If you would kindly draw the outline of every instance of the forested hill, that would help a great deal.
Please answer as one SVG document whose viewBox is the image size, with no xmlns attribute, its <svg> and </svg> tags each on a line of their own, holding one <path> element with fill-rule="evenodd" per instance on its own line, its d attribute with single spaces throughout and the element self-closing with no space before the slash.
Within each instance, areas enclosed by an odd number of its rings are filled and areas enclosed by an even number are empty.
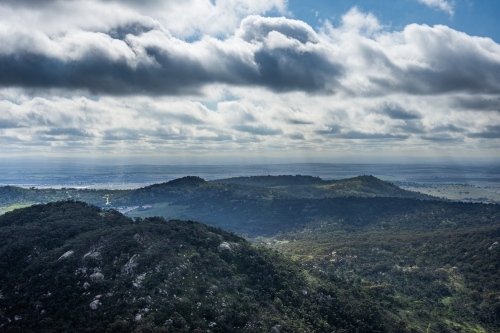
<svg viewBox="0 0 500 333">
<path fill-rule="evenodd" d="M 273 189 L 283 195 L 287 195 L 298 198 L 313 198 L 317 199 L 324 198 L 349 196 L 364 197 L 392 197 L 422 199 L 439 199 L 424 194 L 408 191 L 386 182 L 372 176 L 361 176 L 340 180 L 324 180 L 318 177 L 306 176 L 299 175 L 295 176 L 283 175 L 285 176 L 262 176 L 240 177 L 216 180 L 215 183 L 243 185 Z"/>
<path fill-rule="evenodd" d="M 426 199 L 438 199 L 423 194 L 407 191 L 371 176 L 362 176 L 344 180 L 334 181 L 324 181 L 317 177 L 303 176 L 274 176 L 233 178 L 209 182 L 194 176 L 190 176 L 133 190 L 97 190 L 68 188 L 56 189 L 28 189 L 11 186 L 0 187 L 0 208 L 16 204 L 42 203 L 70 199 L 81 200 L 99 206 L 117 207 L 176 201 L 180 197 L 188 198 L 213 197 L 218 197 L 222 196 L 235 199 L 245 197 L 250 199 L 269 198 L 322 198 L 352 196 L 361 197 L 392 197 Z"/>
<path fill-rule="evenodd" d="M 466 226 L 487 224 L 490 219 L 483 216 L 493 216 L 497 218 L 500 206 L 496 205 L 469 204 L 432 200 L 421 200 L 403 197 L 407 192 L 370 176 L 364 176 L 327 184 L 326 188 L 337 187 L 345 193 L 366 193 L 363 195 L 324 197 L 316 198 L 315 191 L 323 191 L 320 187 L 316 189 L 308 185 L 301 185 L 286 187 L 264 187 L 236 184 L 224 184 L 213 182 L 207 182 L 197 177 L 187 177 L 135 190 L 114 191 L 110 190 L 44 189 L 23 189 L 15 187 L 0 187 L 0 205 L 25 205 L 71 198 L 110 209 L 120 209 L 133 217 L 161 216 L 167 219 L 194 220 L 252 237 L 261 236 L 268 236 L 292 230 L 302 230 L 312 223 L 323 223 L 349 228 L 395 228 L 392 230 L 409 230 L 414 231 L 461 228 Z M 382 195 L 392 192 L 395 197 Z M 296 179 L 309 179 L 314 177 L 300 177 Z M 312 193 L 313 198 L 307 197 L 307 193 Z M 271 181 L 275 183 L 279 181 L 278 177 Z"/>
<path fill-rule="evenodd" d="M 215 183 L 235 184 L 252 186 L 263 187 L 291 186 L 308 185 L 320 185 L 325 183 L 325 181 L 319 177 L 310 176 L 304 175 L 285 175 L 273 176 L 267 175 L 269 176 L 258 176 L 240 177 L 236 177 L 214 180 Z"/>
<path fill-rule="evenodd" d="M 381 309 L 359 288 L 316 272 L 304 270 L 301 266 L 272 250 L 253 247 L 245 240 L 233 234 L 195 222 L 169 221 L 160 218 L 130 219 L 115 211 L 105 211 L 82 202 L 66 201 L 33 206 L 7 213 L 0 218 L 0 332 L 274 332 L 405 332 L 403 325 L 393 319 L 393 315 Z"/>
</svg>

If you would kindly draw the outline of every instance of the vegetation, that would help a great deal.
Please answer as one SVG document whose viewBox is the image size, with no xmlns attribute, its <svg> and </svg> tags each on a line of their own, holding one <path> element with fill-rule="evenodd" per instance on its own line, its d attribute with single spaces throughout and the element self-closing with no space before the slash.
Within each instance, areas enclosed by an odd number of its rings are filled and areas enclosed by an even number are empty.
<svg viewBox="0 0 500 333">
<path fill-rule="evenodd" d="M 4 207 L 71 198 L 87 202 L 59 202 L 12 211 L 0 217 L 0 284 L 0 330 L 7 327 L 12 331 L 62 331 L 81 326 L 83 331 L 150 331 L 273 332 L 377 332 L 500 332 L 500 206 L 446 201 L 405 191 L 370 176 L 363 176 L 341 181 L 327 181 L 308 176 L 237 177 L 209 183 L 198 177 L 188 177 L 135 190 L 119 191 L 98 190 L 0 188 L 0 205 Z M 247 236 L 256 246 L 235 235 L 213 227 L 221 227 Z M 126 217 L 114 210 L 123 206 L 133 206 Z M 91 274 L 103 274 L 104 280 L 91 282 Z M 182 222 L 177 219 L 202 221 L 212 227 L 192 222 Z M 217 249 L 225 241 L 231 251 Z M 89 309 L 94 300 L 99 304 L 96 310 Z M 88 205 L 95 203 L 107 210 Z"/>
<path fill-rule="evenodd" d="M 397 315 L 411 329 L 427 332 L 500 332 L 500 226 L 497 206 L 460 204 L 453 219 L 437 216 L 438 223 L 428 218 L 433 214 L 394 215 L 371 225 L 358 226 L 354 228 L 339 225 L 318 222 L 301 231 L 285 233 L 277 237 L 259 240 L 288 255 L 300 263 L 361 287 L 371 292 L 371 297 Z M 439 215 L 435 208 L 432 213 Z"/>
<path fill-rule="evenodd" d="M 169 221 L 159 218 L 140 219 L 132 220 L 115 211 L 105 211 L 81 202 L 67 201 L 34 206 L 8 213 L 0 217 L 0 281 L 1 288 L 0 307 L 0 328 L 6 332 L 266 332 L 376 332 L 399 331 L 398 324 L 366 297 L 362 289 L 317 272 L 304 270 L 302 266 L 269 249 L 255 247 L 234 234 L 193 222 Z"/>
<path fill-rule="evenodd" d="M 168 202 L 174 204 L 182 199 L 205 200 L 214 197 L 219 198 L 265 200 L 284 198 L 322 198 L 347 196 L 370 197 L 393 197 L 427 199 L 432 197 L 404 190 L 370 176 L 364 176 L 338 181 L 324 181 L 319 178 L 306 176 L 249 177 L 233 178 L 211 182 L 207 182 L 198 177 L 189 176 L 165 183 L 157 184 L 134 190 L 96 190 L 67 188 L 57 189 L 40 189 L 32 188 L 28 189 L 11 186 L 0 187 L 0 207 L 5 207 L 13 204 L 44 203 L 70 199 L 82 201 L 101 207 L 116 208 L 122 206 L 134 206 Z"/>
<path fill-rule="evenodd" d="M 361 208 L 360 212 L 368 212 L 363 216 L 357 215 L 356 219 L 371 219 L 370 213 L 374 211 L 381 202 L 386 206 L 392 207 L 392 197 L 407 198 L 432 198 L 403 190 L 370 176 L 363 176 L 341 181 L 324 181 L 318 178 L 303 176 L 285 176 L 271 177 L 258 177 L 234 178 L 235 184 L 227 183 L 232 179 L 219 182 L 207 182 L 197 177 L 186 177 L 161 184 L 157 184 L 135 190 L 115 190 L 39 189 L 24 189 L 13 187 L 0 187 L 0 205 L 25 204 L 35 202 L 42 203 L 70 199 L 80 200 L 101 207 L 119 209 L 126 207 L 133 207 L 126 213 L 133 217 L 162 216 L 167 219 L 181 219 L 198 221 L 250 236 L 269 235 L 295 228 L 301 228 L 311 221 L 326 218 L 344 219 L 351 220 L 351 211 Z M 380 202 L 367 200 L 370 198 L 382 198 Z M 299 185 L 297 184 L 313 184 L 323 185 Z"/>
<path fill-rule="evenodd" d="M 415 192 L 407 191 L 389 183 L 380 180 L 372 176 L 362 176 L 346 179 L 325 181 L 318 177 L 296 175 L 298 176 L 263 176 L 241 177 L 217 180 L 216 183 L 245 185 L 273 189 L 282 194 L 297 198 L 303 198 L 314 199 L 351 196 L 362 197 L 393 197 L 423 199 L 437 199 L 437 198 Z"/>
</svg>

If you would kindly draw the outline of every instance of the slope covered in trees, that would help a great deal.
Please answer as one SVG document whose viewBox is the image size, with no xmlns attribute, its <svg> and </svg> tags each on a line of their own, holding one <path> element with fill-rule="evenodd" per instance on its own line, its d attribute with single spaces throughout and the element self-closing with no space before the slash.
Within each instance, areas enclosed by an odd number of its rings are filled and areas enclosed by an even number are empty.
<svg viewBox="0 0 500 333">
<path fill-rule="evenodd" d="M 400 324 L 392 319 L 391 315 L 377 307 L 359 288 L 320 273 L 304 270 L 302 266 L 269 249 L 252 247 L 248 242 L 234 234 L 193 222 L 169 221 L 159 218 L 138 219 L 132 220 L 115 211 L 105 211 L 85 203 L 68 201 L 33 206 L 8 213 L 0 217 L 0 296 L 0 329 L 5 332 L 284 332 L 372 332 L 401 331 Z"/>
<path fill-rule="evenodd" d="M 372 224 L 349 226 L 321 221 L 309 224 L 307 228 L 293 232 L 285 232 L 279 236 L 261 241 L 307 266 L 352 283 L 372 292 L 372 297 L 399 316 L 406 323 L 408 328 L 424 332 L 500 332 L 500 222 L 499 207 L 494 205 L 453 204 L 447 203 L 422 203 L 423 207 L 413 213 L 409 211 L 396 214 L 392 211 L 386 211 L 386 216 L 379 220 L 375 217 Z"/>
<path fill-rule="evenodd" d="M 371 176 L 364 176 L 338 181 L 325 181 L 317 177 L 303 176 L 274 176 L 233 178 L 209 182 L 197 177 L 189 176 L 178 179 L 133 190 L 101 190 L 68 188 L 56 189 L 40 189 L 32 188 L 28 189 L 11 186 L 0 187 L 0 207 L 22 203 L 42 203 L 70 199 L 81 200 L 99 206 L 117 207 L 176 201 L 180 198 L 203 198 L 214 197 L 262 199 L 277 198 L 321 198 L 351 196 L 364 197 L 393 197 L 427 199 L 437 199 L 425 195 L 404 190 Z"/>
<path fill-rule="evenodd" d="M 250 236 L 267 235 L 303 226 L 312 221 L 325 218 L 331 219 L 352 220 L 350 211 L 356 211 L 358 205 L 362 209 L 356 214 L 359 223 L 369 223 L 365 219 L 370 217 L 366 214 L 360 217 L 359 212 L 376 211 L 379 203 L 392 208 L 389 197 L 407 198 L 420 197 L 431 198 L 403 190 L 370 176 L 363 176 L 341 181 L 324 181 L 318 178 L 305 176 L 266 176 L 228 179 L 223 182 L 207 182 L 198 177 L 187 177 L 134 190 L 100 190 L 58 189 L 26 189 L 8 186 L 0 188 L 0 206 L 7 210 L 24 205 L 70 199 L 82 201 L 102 207 L 120 209 L 135 217 L 162 216 L 168 219 L 191 219 Z M 380 202 L 360 199 L 362 198 L 382 198 Z M 322 185 L 299 185 L 313 183 Z M 235 180 L 235 184 L 225 182 Z M 407 202 L 402 206 L 408 207 Z"/>
<path fill-rule="evenodd" d="M 405 190 L 372 176 L 361 176 L 339 180 L 331 180 L 327 181 L 317 177 L 296 175 L 298 176 L 263 176 L 237 177 L 213 181 L 217 183 L 245 185 L 273 189 L 281 194 L 299 198 L 313 198 L 317 199 L 324 198 L 352 196 L 361 197 L 392 197 L 422 199 L 437 199 L 423 194 Z"/>
<path fill-rule="evenodd" d="M 15 277 L 24 276 L 24 281 L 37 280 L 23 272 L 37 260 L 38 252 L 50 254 L 50 271 L 57 270 L 63 259 L 73 263 L 73 275 L 80 268 L 88 269 L 86 278 L 72 278 L 71 282 L 81 287 L 89 280 L 92 274 L 103 273 L 113 296 L 120 293 L 121 300 L 110 296 L 113 302 L 127 308 L 136 302 L 124 296 L 130 292 L 137 300 L 145 295 L 130 286 L 146 286 L 141 281 L 160 274 L 159 281 L 170 281 L 147 262 L 171 262 L 163 258 L 163 251 L 176 263 L 165 266 L 170 273 L 183 265 L 198 272 L 198 256 L 209 255 L 203 266 L 210 279 L 225 282 L 205 284 L 206 290 L 225 290 L 213 295 L 212 304 L 230 304 L 248 318 L 259 318 L 252 329 L 266 331 L 280 324 L 283 332 L 307 331 L 355 330 L 359 318 L 361 330 L 381 329 L 420 332 L 500 332 L 500 266 L 500 206 L 414 198 L 373 177 L 365 176 L 330 183 L 314 177 L 294 176 L 264 176 L 209 182 L 197 177 L 188 177 L 129 191 L 55 190 L 22 189 L 14 187 L 0 187 L 0 200 L 20 205 L 70 197 L 105 206 L 107 210 L 80 203 L 62 203 L 34 206 L 26 210 L 17 210 L 0 217 L 2 233 L 1 271 L 2 295 L 21 295 L 20 288 L 29 282 L 19 284 Z M 131 330 L 150 327 L 172 330 L 178 326 L 159 326 L 159 320 L 148 321 L 153 307 L 145 306 L 123 314 L 109 310 L 115 320 L 108 318 L 105 325 L 126 325 Z M 274 252 L 251 246 L 241 238 L 211 227 L 219 227 L 249 236 L 255 243 L 278 250 L 293 262 Z M 195 295 L 199 290 L 194 287 L 175 289 L 174 295 L 186 302 L 186 297 L 199 300 L 187 307 L 192 308 L 204 303 Z M 317 196 L 315 186 L 337 186 L 338 193 L 352 193 L 344 196 Z M 226 312 L 216 312 L 211 316 L 222 320 L 217 326 L 234 331 L 241 328 L 238 324 L 222 323 L 224 318 L 236 318 Z M 128 212 L 135 220 L 125 217 L 111 208 L 134 204 L 139 208 Z M 178 310 L 176 305 L 167 312 L 188 322 L 192 312 Z M 17 323 L 14 312 L 4 305 L 1 318 Z M 144 270 L 123 274 L 122 269 L 136 263 L 146 257 L 140 265 Z M 197 220 L 212 226 L 174 221 L 169 222 L 152 216 L 162 216 L 166 219 Z M 29 304 L 28 310 L 38 306 L 34 299 L 18 298 L 16 304 Z M 248 271 L 245 266 L 253 262 L 250 258 L 282 267 L 256 264 Z M 166 289 L 154 282 L 150 298 Z M 198 280 L 181 273 L 175 283 Z M 225 241 L 233 252 L 219 252 L 217 247 Z M 103 289 L 96 289 L 101 298 L 84 299 L 87 303 L 105 299 Z M 215 326 L 207 328 L 200 323 L 188 327 L 216 332 Z M 89 316 L 84 321 L 95 317 L 97 312 L 85 308 Z M 325 309 L 331 298 L 341 303 Z M 275 275 L 292 277 L 290 281 L 275 279 Z M 251 309 L 237 307 L 248 302 L 255 305 Z M 69 287 L 75 300 L 81 301 L 79 294 Z M 322 318 L 319 325 L 311 318 Z M 67 299 L 68 306 L 78 306 Z M 207 240 L 198 243 L 193 237 Z M 169 304 L 180 301 L 174 297 Z M 173 237 L 184 242 L 172 242 Z M 145 230 L 157 230 L 148 234 Z M 213 269 L 207 265 L 216 263 Z"/>
</svg>

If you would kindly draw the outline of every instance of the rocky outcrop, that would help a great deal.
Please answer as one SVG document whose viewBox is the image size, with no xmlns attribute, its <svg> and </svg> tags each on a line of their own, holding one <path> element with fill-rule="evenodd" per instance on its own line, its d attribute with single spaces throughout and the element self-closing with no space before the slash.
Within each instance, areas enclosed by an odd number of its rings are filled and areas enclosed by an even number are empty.
<svg viewBox="0 0 500 333">
<path fill-rule="evenodd" d="M 230 244 L 226 242 L 222 242 L 218 247 L 219 248 L 217 248 L 219 252 L 223 252 L 225 251 L 232 252 L 233 250 L 230 245 Z"/>
</svg>

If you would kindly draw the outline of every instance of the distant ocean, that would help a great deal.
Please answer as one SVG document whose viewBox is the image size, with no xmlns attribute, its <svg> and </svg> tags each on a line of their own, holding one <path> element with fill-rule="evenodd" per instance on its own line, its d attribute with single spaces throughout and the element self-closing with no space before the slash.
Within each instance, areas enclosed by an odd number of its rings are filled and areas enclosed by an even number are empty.
<svg viewBox="0 0 500 333">
<path fill-rule="evenodd" d="M 0 163 L 0 186 L 9 185 L 42 188 L 51 187 L 55 188 L 66 187 L 124 189 L 138 188 L 152 184 L 165 182 L 188 175 L 198 176 L 207 180 L 244 176 L 269 175 L 304 175 L 317 176 L 324 179 L 342 179 L 362 175 L 372 175 L 387 181 L 401 181 L 431 183 L 461 183 L 475 185 L 500 185 L 500 165 L 452 165 L 412 164 L 329 164 L 325 163 L 295 164 L 228 165 L 93 165 L 73 163 L 65 163 L 37 165 L 8 163 Z"/>
</svg>

